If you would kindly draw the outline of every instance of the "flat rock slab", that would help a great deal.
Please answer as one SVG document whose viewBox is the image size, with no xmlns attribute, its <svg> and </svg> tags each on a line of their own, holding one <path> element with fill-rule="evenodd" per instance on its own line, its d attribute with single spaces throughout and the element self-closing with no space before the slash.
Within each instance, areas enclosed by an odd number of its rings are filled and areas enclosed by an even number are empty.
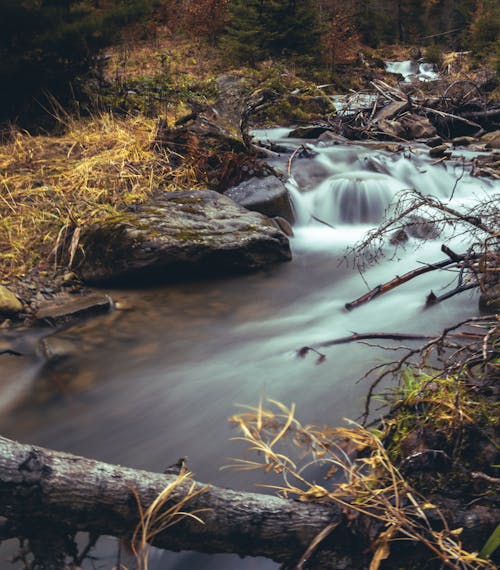
<svg viewBox="0 0 500 570">
<path fill-rule="evenodd" d="M 35 315 L 38 320 L 43 320 L 48 319 L 57 321 L 65 318 L 87 316 L 108 312 L 112 309 L 113 303 L 110 296 L 98 293 L 93 293 L 86 295 L 74 295 L 64 294 L 57 296 L 50 300 L 42 302 L 39 306 Z"/>
<path fill-rule="evenodd" d="M 259 212 L 267 216 L 272 217 L 278 216 L 286 219 L 289 223 L 293 223 L 294 219 L 293 209 L 287 188 L 281 180 L 275 176 L 267 176 L 265 177 L 249 179 L 226 191 L 224 194 L 239 204 L 250 210 Z"/>
<path fill-rule="evenodd" d="M 153 203 L 138 206 L 135 210 L 106 219 L 82 232 L 80 243 L 82 253 L 77 260 L 77 274 L 87 283 L 112 283 L 123 286 L 150 283 L 156 281 L 177 281 L 187 278 L 220 275 L 255 270 L 274 263 L 290 260 L 291 256 L 288 239 L 270 219 L 259 213 L 249 211 L 229 198 L 210 190 L 168 192 Z"/>
</svg>

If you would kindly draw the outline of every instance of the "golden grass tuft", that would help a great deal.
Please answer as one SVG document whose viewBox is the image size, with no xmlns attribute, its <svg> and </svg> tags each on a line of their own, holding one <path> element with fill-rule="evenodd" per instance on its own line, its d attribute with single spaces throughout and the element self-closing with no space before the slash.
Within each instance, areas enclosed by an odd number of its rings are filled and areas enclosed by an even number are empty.
<svg viewBox="0 0 500 570">
<path fill-rule="evenodd" d="M 139 513 L 139 522 L 133 533 L 131 544 L 136 557 L 138 570 L 148 570 L 148 563 L 151 544 L 156 536 L 187 517 L 201 524 L 205 524 L 198 514 L 209 509 L 200 509 L 190 512 L 185 510 L 187 503 L 207 490 L 208 486 L 196 488 L 196 484 L 191 479 L 192 473 L 182 468 L 176 480 L 166 486 L 163 490 L 147 508 L 143 509 L 136 491 L 132 489 L 137 502 Z M 178 494 L 183 491 L 182 496 L 174 498 L 174 494 Z M 188 484 L 187 490 L 182 491 L 181 487 Z"/>
<path fill-rule="evenodd" d="M 0 280 L 4 281 L 23 276 L 38 264 L 39 268 L 46 271 L 50 268 L 48 261 L 62 230 L 75 231 L 105 216 L 117 212 L 134 203 L 143 201 L 157 189 L 168 190 L 193 185 L 194 181 L 188 170 L 176 171 L 170 166 L 167 151 L 156 151 L 152 145 L 156 127 L 155 120 L 141 116 L 120 118 L 107 113 L 79 121 L 63 115 L 64 134 L 57 136 L 32 136 L 25 132 L 14 132 L 10 141 L 0 147 Z"/>
</svg>

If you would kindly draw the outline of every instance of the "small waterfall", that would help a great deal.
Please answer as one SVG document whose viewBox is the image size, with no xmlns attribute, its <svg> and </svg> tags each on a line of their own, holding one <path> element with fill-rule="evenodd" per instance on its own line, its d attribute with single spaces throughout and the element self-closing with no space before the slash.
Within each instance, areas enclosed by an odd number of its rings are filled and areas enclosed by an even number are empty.
<svg viewBox="0 0 500 570">
<path fill-rule="evenodd" d="M 386 71 L 389 73 L 399 74 L 403 76 L 405 82 L 410 82 L 415 78 L 421 81 L 434 81 L 440 78 L 434 63 L 421 63 L 414 61 L 402 61 L 400 62 L 384 62 Z"/>
<path fill-rule="evenodd" d="M 387 175 L 366 171 L 355 171 L 348 173 L 338 174 L 330 177 L 326 180 L 313 192 L 306 193 L 303 197 L 306 205 L 310 213 L 328 223 L 333 224 L 375 224 L 382 221 L 384 213 L 393 200 L 395 193 L 402 188 L 396 181 Z"/>
</svg>

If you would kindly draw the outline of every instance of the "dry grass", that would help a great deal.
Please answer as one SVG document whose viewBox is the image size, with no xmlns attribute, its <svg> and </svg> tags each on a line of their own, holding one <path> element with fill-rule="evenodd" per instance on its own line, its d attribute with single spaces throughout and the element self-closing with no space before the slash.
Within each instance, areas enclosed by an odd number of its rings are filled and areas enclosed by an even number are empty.
<svg viewBox="0 0 500 570">
<path fill-rule="evenodd" d="M 105 76 L 108 80 L 121 82 L 166 73 L 172 80 L 187 79 L 198 81 L 212 77 L 214 73 L 220 72 L 223 68 L 223 63 L 216 49 L 205 42 L 199 41 L 194 38 L 185 38 L 173 35 L 171 31 L 165 26 L 158 26 L 147 40 L 139 40 L 132 38 L 121 45 L 112 47 L 106 51 L 109 58 L 105 71 Z"/>
<path fill-rule="evenodd" d="M 90 119 L 75 120 L 62 116 L 66 132 L 59 136 L 31 136 L 25 132 L 14 132 L 10 142 L 0 147 L 0 280 L 6 281 L 15 277 L 22 277 L 36 265 L 47 272 L 53 265 L 53 259 L 49 260 L 56 243 L 64 232 L 69 240 L 76 230 L 101 218 L 147 198 L 157 189 L 169 190 L 192 185 L 194 181 L 188 170 L 175 171 L 170 167 L 168 153 L 155 151 L 151 145 L 155 132 L 155 120 L 142 117 L 117 118 L 107 113 Z"/>
<path fill-rule="evenodd" d="M 243 436 L 235 438 L 244 441 L 258 456 L 257 460 L 237 459 L 233 467 L 244 470 L 257 469 L 282 474 L 284 485 L 272 487 L 285 497 L 292 496 L 301 501 L 316 501 L 339 504 L 351 522 L 360 513 L 372 520 L 378 535 L 374 543 L 370 570 L 377 570 L 383 560 L 389 557 L 391 543 L 395 540 L 410 540 L 426 546 L 443 567 L 458 569 L 491 569 L 495 567 L 488 561 L 480 559 L 478 555 L 464 550 L 460 541 L 461 529 L 451 529 L 437 509 L 414 491 L 391 460 L 382 442 L 375 434 L 356 424 L 348 428 L 320 428 L 310 425 L 304 426 L 295 418 L 294 407 L 289 408 L 278 402 L 269 399 L 269 409 L 264 409 L 261 402 L 257 408 L 247 407 L 247 411 L 231 417 L 231 421 L 239 427 Z M 305 475 L 312 466 L 320 466 L 327 471 L 324 484 L 320 485 Z M 279 450 L 291 443 L 300 450 L 300 464 L 291 459 L 289 452 Z M 441 517 L 443 529 L 438 531 L 433 528 L 428 517 L 430 510 Z"/>
<path fill-rule="evenodd" d="M 134 531 L 131 542 L 137 561 L 137 570 L 148 570 L 148 561 L 152 543 L 157 535 L 167 530 L 168 528 L 186 518 L 190 518 L 202 524 L 203 520 L 198 516 L 203 510 L 189 512 L 185 510 L 187 503 L 195 497 L 203 493 L 208 487 L 196 488 L 196 484 L 191 479 L 192 473 L 183 468 L 175 481 L 168 485 L 164 489 L 147 508 L 143 509 L 139 497 L 135 492 L 139 513 L 139 522 Z M 173 495 L 179 492 L 184 483 L 188 485 L 187 491 L 183 492 L 182 498 L 173 500 Z"/>
</svg>

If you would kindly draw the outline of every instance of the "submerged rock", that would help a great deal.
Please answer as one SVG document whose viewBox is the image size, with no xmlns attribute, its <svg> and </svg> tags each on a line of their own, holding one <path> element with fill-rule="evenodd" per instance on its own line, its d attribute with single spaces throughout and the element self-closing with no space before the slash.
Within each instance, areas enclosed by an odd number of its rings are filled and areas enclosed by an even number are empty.
<svg viewBox="0 0 500 570">
<path fill-rule="evenodd" d="M 226 191 L 224 194 L 239 204 L 250 210 L 259 212 L 267 216 L 272 217 L 278 216 L 286 219 L 288 222 L 293 223 L 294 219 L 293 210 L 288 191 L 283 182 L 275 176 L 268 176 L 260 178 L 253 178 L 243 182 L 236 186 Z"/>
<path fill-rule="evenodd" d="M 179 191 L 166 194 L 153 203 L 139 206 L 133 211 L 106 219 L 84 231 L 81 238 L 82 252 L 78 261 L 78 273 L 83 280 L 89 283 L 111 282 L 122 285 L 155 280 L 171 281 L 195 276 L 220 275 L 237 272 L 255 270 L 267 265 L 292 259 L 288 239 L 267 217 L 255 212 L 250 212 L 227 197 L 210 190 Z"/>
</svg>

